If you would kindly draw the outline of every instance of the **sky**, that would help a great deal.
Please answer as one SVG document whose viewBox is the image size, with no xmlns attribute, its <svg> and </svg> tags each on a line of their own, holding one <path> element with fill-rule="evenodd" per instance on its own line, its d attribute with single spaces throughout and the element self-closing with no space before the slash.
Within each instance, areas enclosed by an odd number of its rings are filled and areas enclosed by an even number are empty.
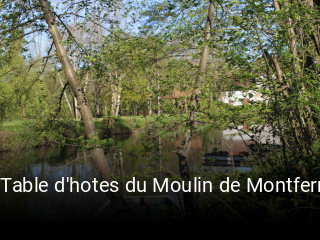
<svg viewBox="0 0 320 240">
<path fill-rule="evenodd" d="M 38 32 L 30 35 L 25 38 L 29 42 L 27 46 L 33 59 L 41 56 L 46 56 L 49 48 L 52 42 L 47 33 L 42 32 Z M 141 22 L 136 22 L 132 24 L 132 17 L 128 16 L 124 18 L 123 13 L 119 12 L 118 11 L 118 15 L 123 15 L 119 19 L 121 24 L 121 28 L 126 27 L 129 31 L 137 34 L 139 30 L 139 26 L 141 26 Z M 55 12 L 59 14 L 63 13 L 66 9 L 66 4 L 62 3 L 65 1 L 52 0 L 51 3 L 53 7 Z M 128 0 L 124 0 L 124 5 L 128 1 L 132 2 L 134 7 L 131 11 L 131 14 L 138 14 L 136 7 L 139 2 L 144 2 L 141 0 L 136 0 L 132 1 Z M 69 18 L 65 19 L 64 23 L 69 27 L 73 25 L 74 20 L 74 16 L 70 16 Z M 109 28 L 111 25 L 106 22 L 100 22 L 100 24 L 106 28 Z M 77 13 L 80 15 L 85 16 L 85 12 L 84 11 Z M 104 34 L 109 34 L 102 28 L 99 30 L 104 32 Z M 78 22 L 84 19 L 78 18 Z"/>
</svg>

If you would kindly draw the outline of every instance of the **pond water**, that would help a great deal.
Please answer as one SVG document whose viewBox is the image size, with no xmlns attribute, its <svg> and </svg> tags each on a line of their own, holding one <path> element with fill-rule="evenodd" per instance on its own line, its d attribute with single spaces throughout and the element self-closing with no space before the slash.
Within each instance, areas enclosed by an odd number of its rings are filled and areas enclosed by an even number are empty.
<svg viewBox="0 0 320 240">
<path fill-rule="evenodd" d="M 72 177 L 80 182 L 95 178 L 99 179 L 99 175 L 87 152 L 73 148 L 62 150 L 56 147 L 43 147 L 17 152 L 0 153 L 1 162 L 8 162 L 8 167 L 1 170 L 1 177 L 21 181 L 23 177 L 33 182 L 36 177 L 49 183 L 48 192 L 44 193 L 17 193 L 10 191 L 10 181 L 8 193 L 4 193 L 4 182 L 0 182 L 0 211 L 3 218 L 14 221 L 33 221 L 37 222 L 46 221 L 70 221 L 94 219 L 100 214 L 102 208 L 108 201 L 106 194 L 101 192 L 97 193 L 92 191 L 86 192 L 71 192 L 57 193 L 53 187 L 55 183 L 63 177 Z M 119 137 L 117 141 L 117 151 L 106 152 L 111 171 L 115 178 L 137 176 L 147 173 L 160 179 L 174 173 L 179 175 L 179 165 L 177 157 L 174 151 L 181 146 L 183 139 L 181 135 L 173 134 L 154 138 L 153 142 L 146 142 L 142 134 L 134 134 L 129 136 Z M 203 154 L 218 150 L 223 151 L 241 152 L 248 151 L 247 146 L 239 136 L 234 136 L 227 131 L 214 130 L 200 135 L 195 135 L 192 140 L 189 159 L 189 170 L 194 171 L 198 170 L 216 172 L 230 172 L 235 171 L 250 172 L 253 168 L 242 166 L 235 167 L 229 166 L 217 166 L 203 165 L 204 161 Z M 181 203 L 180 194 L 170 193 L 156 194 L 148 192 L 140 195 L 140 200 L 142 195 L 168 198 L 173 205 L 180 209 Z M 122 192 L 128 201 L 134 202 L 137 194 Z M 154 202 L 161 205 L 161 200 Z M 148 215 L 154 215 L 149 210 Z"/>
</svg>

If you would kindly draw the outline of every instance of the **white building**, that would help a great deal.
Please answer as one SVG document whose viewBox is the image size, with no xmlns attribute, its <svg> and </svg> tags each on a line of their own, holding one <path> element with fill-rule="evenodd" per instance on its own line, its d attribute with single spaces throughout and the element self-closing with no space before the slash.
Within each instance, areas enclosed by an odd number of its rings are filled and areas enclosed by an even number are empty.
<svg viewBox="0 0 320 240">
<path fill-rule="evenodd" d="M 261 93 L 258 92 L 253 90 L 248 90 L 250 91 L 228 91 L 223 93 L 222 96 L 222 102 L 229 104 L 231 104 L 234 106 L 240 106 L 245 102 L 249 103 L 250 102 L 261 102 L 265 101 L 265 98 L 263 98 Z"/>
</svg>

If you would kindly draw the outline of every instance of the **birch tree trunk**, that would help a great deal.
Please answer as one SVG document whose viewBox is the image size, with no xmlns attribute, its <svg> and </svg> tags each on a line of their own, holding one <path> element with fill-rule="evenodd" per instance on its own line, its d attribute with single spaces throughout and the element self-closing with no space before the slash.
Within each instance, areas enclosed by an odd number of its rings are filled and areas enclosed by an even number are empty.
<svg viewBox="0 0 320 240">
<path fill-rule="evenodd" d="M 121 95 L 122 88 L 120 84 L 119 85 L 117 91 L 117 95 L 116 106 L 115 115 L 118 116 L 120 111 L 120 107 Z"/>
<path fill-rule="evenodd" d="M 158 58 L 157 60 L 157 64 L 156 62 L 157 68 L 156 74 L 157 84 L 157 114 L 160 115 L 161 113 L 161 109 L 160 94 L 160 73 L 158 63 Z"/>
<path fill-rule="evenodd" d="M 122 81 L 124 77 L 124 75 L 120 73 L 118 84 L 117 92 L 116 107 L 115 115 L 118 116 L 120 111 L 121 96 L 122 88 Z"/>
<path fill-rule="evenodd" d="M 100 139 L 96 134 L 96 130 L 93 117 L 86 97 L 78 79 L 77 78 L 75 71 L 68 56 L 65 48 L 62 43 L 62 39 L 61 34 L 57 26 L 56 21 L 53 15 L 48 0 L 39 0 L 40 5 L 46 21 L 48 25 L 50 33 L 53 39 L 57 54 L 62 65 L 68 80 L 70 86 L 77 100 L 80 113 L 84 123 L 85 134 L 88 139 Z M 97 148 L 90 151 L 91 155 L 103 181 L 112 181 L 112 178 L 110 176 L 110 169 L 108 164 L 104 153 L 102 148 Z M 120 193 L 108 193 L 107 194 L 110 201 L 114 209 L 120 214 L 128 213 L 129 209 L 127 204 L 123 198 Z"/>
<path fill-rule="evenodd" d="M 89 72 L 87 72 L 86 75 L 86 77 L 84 85 L 84 92 L 86 92 L 87 87 L 89 79 Z"/>
<path fill-rule="evenodd" d="M 152 107 L 152 97 L 149 95 L 147 100 L 148 114 L 149 115 L 151 116 L 153 114 Z M 147 75 L 149 89 L 152 89 L 152 81 L 151 81 L 149 76 Z"/>
<path fill-rule="evenodd" d="M 110 81 L 111 97 L 111 115 L 115 115 L 116 109 L 116 101 L 117 99 L 116 86 L 114 82 L 114 80 L 110 72 Z"/>
<path fill-rule="evenodd" d="M 152 100 L 150 96 L 149 95 L 147 102 L 148 100 L 148 115 L 150 115 L 151 117 L 152 113 Z"/>
<path fill-rule="evenodd" d="M 74 105 L 74 111 L 75 117 L 76 119 L 80 119 L 81 117 L 78 107 L 78 101 L 76 97 L 76 96 L 73 97 Z"/>
<path fill-rule="evenodd" d="M 71 115 L 71 117 L 74 117 L 73 111 L 71 105 L 67 96 L 66 92 L 64 90 L 63 94 L 65 99 Z M 59 72 L 57 72 L 60 84 L 61 84 L 62 89 L 64 88 L 64 84 L 63 83 L 60 75 Z"/>
</svg>

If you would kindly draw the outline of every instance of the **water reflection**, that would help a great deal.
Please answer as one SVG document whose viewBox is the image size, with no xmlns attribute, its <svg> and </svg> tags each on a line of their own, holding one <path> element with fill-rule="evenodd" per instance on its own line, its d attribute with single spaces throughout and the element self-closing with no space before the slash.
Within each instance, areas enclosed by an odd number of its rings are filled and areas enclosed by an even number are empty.
<svg viewBox="0 0 320 240">
<path fill-rule="evenodd" d="M 3 192 L 4 186 L 0 182 L 0 207 L 2 216 L 12 220 L 26 218 L 26 220 L 65 221 L 86 219 L 90 218 L 94 219 L 101 209 L 108 201 L 106 194 L 90 191 L 85 193 L 81 192 L 77 193 L 73 192 L 56 193 L 54 189 L 54 183 L 64 177 L 72 177 L 80 182 L 99 177 L 98 173 L 86 151 L 80 151 L 74 148 L 67 149 L 63 151 L 55 147 L 32 149 L 14 153 L 1 153 L 0 157 L 2 162 L 11 162 L 7 168 L 1 170 L 1 177 L 9 177 L 15 180 L 20 180 L 24 177 L 31 180 L 37 177 L 48 182 L 49 188 L 47 193 L 23 193 Z M 122 178 L 144 173 L 148 170 L 152 176 L 160 178 L 166 177 L 170 173 L 179 174 L 179 167 L 175 150 L 181 146 L 183 140 L 181 135 L 173 134 L 156 138 L 154 142 L 156 147 L 145 150 L 146 142 L 141 135 L 136 134 L 119 140 L 117 144 L 117 151 L 111 151 L 106 154 L 113 176 Z M 194 171 L 200 169 L 214 173 L 218 171 L 229 172 L 236 170 L 244 172 L 251 171 L 251 167 L 238 166 L 234 168 L 229 166 L 213 166 L 203 165 L 204 159 L 202 154 L 216 150 L 237 152 L 249 150 L 242 140 L 228 136 L 222 131 L 212 131 L 201 135 L 195 135 L 192 140 L 189 158 L 189 170 Z M 181 205 L 181 195 L 169 193 L 157 195 L 157 199 L 149 197 L 154 194 L 149 192 L 142 198 L 136 199 L 132 193 L 123 192 L 128 201 L 134 204 L 138 201 L 142 212 L 147 211 L 145 203 L 155 201 L 155 204 L 161 205 L 169 200 L 175 206 Z M 141 208 L 142 204 L 146 208 Z"/>
</svg>

